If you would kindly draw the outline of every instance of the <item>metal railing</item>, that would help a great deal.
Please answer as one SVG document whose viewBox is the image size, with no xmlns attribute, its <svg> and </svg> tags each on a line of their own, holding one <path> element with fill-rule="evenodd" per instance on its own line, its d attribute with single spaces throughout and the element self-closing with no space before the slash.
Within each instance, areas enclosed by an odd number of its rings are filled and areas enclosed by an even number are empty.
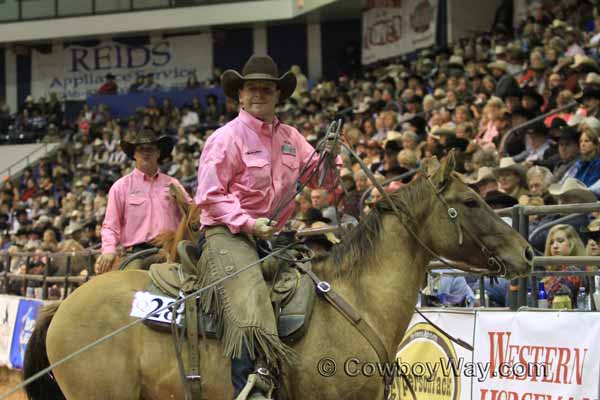
<svg viewBox="0 0 600 400">
<path fill-rule="evenodd" d="M 37 148 L 28 154 L 12 164 L 3 170 L 0 171 L 0 176 L 4 176 L 7 175 L 12 178 L 13 172 L 16 168 L 16 173 L 21 172 L 25 168 L 33 164 L 30 161 L 33 156 L 34 155 L 43 150 L 45 156 L 49 155 L 54 149 L 49 151 L 48 148 L 49 145 L 55 145 L 55 143 L 42 143 L 40 147 Z M 36 158 L 35 163 L 40 159 Z"/>
<path fill-rule="evenodd" d="M 145 5 L 135 0 L 131 0 L 123 6 L 116 6 L 108 8 L 99 0 L 79 0 L 75 2 L 72 0 L 40 0 L 47 4 L 32 3 L 25 0 L 15 0 L 16 8 L 8 9 L 8 2 L 4 3 L 0 1 L 0 23 L 7 23 L 47 19 L 54 19 L 58 18 L 113 14 L 137 11 L 167 9 L 187 7 L 202 6 L 224 4 L 245 1 L 257 1 L 255 0 L 166 0 L 154 5 Z M 77 5 L 77 9 L 70 7 L 73 3 Z M 12 10 L 15 17 L 9 17 Z M 29 7 L 35 7 L 34 11 L 30 11 Z M 34 14 L 28 17 L 28 13 Z M 49 11 L 44 12 L 45 8 Z"/>
<path fill-rule="evenodd" d="M 49 285 L 56 284 L 60 285 L 61 299 L 65 299 L 73 288 L 88 281 L 95 274 L 94 269 L 95 257 L 101 253 L 97 250 L 89 249 L 83 251 L 63 252 L 59 253 L 43 252 L 9 252 L 5 251 L 0 254 L 0 263 L 3 267 L 0 273 L 0 290 L 4 293 L 15 294 L 27 297 L 38 297 L 44 300 L 49 299 Z M 44 266 L 42 274 L 38 274 L 11 272 L 11 267 L 12 263 L 16 258 L 20 265 L 24 264 L 28 268 L 32 266 L 34 260 L 45 259 Z M 66 259 L 65 275 L 55 276 L 48 275 L 58 257 Z M 81 257 L 85 258 L 85 274 L 73 275 L 73 257 Z M 37 296 L 31 296 L 29 289 L 35 288 L 41 288 L 41 293 Z M 29 282 L 41 282 L 41 286 L 34 285 L 30 286 Z M 17 282 L 17 287 L 13 284 Z M 19 289 L 16 294 L 15 289 Z"/>
</svg>

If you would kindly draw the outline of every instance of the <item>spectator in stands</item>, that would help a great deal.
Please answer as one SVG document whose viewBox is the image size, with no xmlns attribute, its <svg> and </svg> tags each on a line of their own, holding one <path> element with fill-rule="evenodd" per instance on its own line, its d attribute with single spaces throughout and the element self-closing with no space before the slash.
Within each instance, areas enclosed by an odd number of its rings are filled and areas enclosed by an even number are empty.
<svg viewBox="0 0 600 400">
<path fill-rule="evenodd" d="M 587 118 L 582 123 L 582 131 L 579 142 L 580 144 L 580 156 L 575 165 L 574 171 L 571 171 L 574 177 L 582 182 L 587 186 L 598 196 L 600 195 L 600 138 L 599 134 L 600 130 L 600 122 L 594 118 Z"/>
<path fill-rule="evenodd" d="M 128 136 L 122 143 L 123 150 L 129 158 L 135 160 L 135 168 L 133 172 L 118 180 L 110 189 L 107 209 L 102 228 L 102 255 L 97 262 L 97 273 L 106 272 L 111 268 L 116 256 L 116 249 L 119 244 L 127 250 L 135 252 L 151 247 L 150 242 L 161 232 L 168 229 L 175 230 L 181 217 L 173 198 L 169 192 L 168 184 L 182 185 L 176 180 L 160 172 L 158 168 L 159 162 L 163 161 L 170 156 L 173 146 L 172 140 L 166 136 L 158 137 L 152 130 L 145 130 L 137 134 Z M 188 195 L 187 200 L 191 201 Z"/>
<path fill-rule="evenodd" d="M 138 93 L 142 91 L 142 88 L 145 82 L 145 76 L 143 75 L 137 75 L 135 80 L 133 84 L 130 85 L 129 89 L 129 93 Z"/>
<path fill-rule="evenodd" d="M 581 237 L 586 240 L 586 255 L 591 256 L 600 256 L 600 219 L 595 219 L 585 228 L 581 229 Z M 599 268 L 595 265 L 592 270 L 596 270 Z"/>
<path fill-rule="evenodd" d="M 142 92 L 154 92 L 162 90 L 162 86 L 154 81 L 154 73 L 150 72 L 145 75 L 144 84 L 138 89 Z"/>
<path fill-rule="evenodd" d="M 488 68 L 491 72 L 493 76 L 496 80 L 494 95 L 501 99 L 505 98 L 508 94 L 513 93 L 519 89 L 519 85 L 515 79 L 508 71 L 508 64 L 506 61 L 498 60 L 489 64 L 488 63 Z"/>
<path fill-rule="evenodd" d="M 116 76 L 111 73 L 107 73 L 105 77 L 105 81 L 100 87 L 98 90 L 98 95 L 116 95 L 118 92 L 118 85 L 116 82 Z"/>
<path fill-rule="evenodd" d="M 548 188 L 552 182 L 553 178 L 551 171 L 545 167 L 534 166 L 527 171 L 527 182 L 530 196 L 535 196 L 539 197 L 544 198 L 546 204 L 552 204 L 551 200 L 549 199 Z"/>
<path fill-rule="evenodd" d="M 527 195 L 526 173 L 526 169 L 523 165 L 516 163 L 511 157 L 506 157 L 501 159 L 498 167 L 494 169 L 494 173 L 498 180 L 500 192 L 501 191 L 511 196 L 516 200 L 522 195 Z"/>
<path fill-rule="evenodd" d="M 542 123 L 538 123 L 527 128 L 526 131 L 527 149 L 518 155 L 513 156 L 513 160 L 517 162 L 524 162 L 526 166 L 531 166 L 537 163 L 546 161 L 556 153 L 556 149 L 553 143 L 550 141 L 548 136 L 549 132 L 548 128 Z"/>
<path fill-rule="evenodd" d="M 577 232 L 571 225 L 560 224 L 555 226 L 549 231 L 544 254 L 546 256 L 585 256 L 585 247 Z M 548 296 L 549 304 L 552 304 L 555 296 L 566 294 L 571 298 L 572 302 L 574 302 L 581 284 L 581 278 L 577 276 L 549 276 L 542 279 Z M 545 267 L 547 271 L 579 271 L 583 269 L 572 265 L 564 264 L 562 265 Z"/>
<path fill-rule="evenodd" d="M 493 172 L 492 168 L 484 166 L 477 170 L 477 176 L 473 178 L 466 177 L 465 180 L 466 183 L 474 188 L 483 199 L 489 192 L 498 190 L 498 182 L 496 177 Z"/>
<path fill-rule="evenodd" d="M 197 77 L 195 72 L 191 74 L 190 74 L 187 79 L 185 88 L 188 90 L 193 90 L 198 89 L 202 87 L 202 83 L 198 81 Z"/>
</svg>

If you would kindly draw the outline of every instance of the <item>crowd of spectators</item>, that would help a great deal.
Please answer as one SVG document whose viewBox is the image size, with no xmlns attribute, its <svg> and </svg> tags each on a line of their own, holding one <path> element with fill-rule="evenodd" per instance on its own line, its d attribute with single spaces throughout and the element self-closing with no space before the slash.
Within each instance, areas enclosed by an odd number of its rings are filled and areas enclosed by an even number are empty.
<svg viewBox="0 0 600 400">
<path fill-rule="evenodd" d="M 451 47 L 431 48 L 338 76 L 335 80 L 308 81 L 298 66 L 292 68 L 298 79 L 298 87 L 290 99 L 279 107 L 278 118 L 296 127 L 313 146 L 324 136 L 330 121 L 343 117 L 342 135 L 381 182 L 401 176 L 386 189 L 394 191 L 411 181 L 422 160 L 432 157 L 443 158 L 454 149 L 459 173 L 494 208 L 523 205 L 595 203 L 600 192 L 600 10 L 587 2 L 550 2 L 548 6 L 536 2 L 531 6 L 528 17 L 513 32 L 484 34 L 460 41 Z M 207 99 L 207 107 L 197 98 L 179 109 L 167 98 L 159 105 L 154 97 L 127 120 L 115 120 L 107 107 L 83 108 L 75 122 L 62 121 L 56 98 L 27 100 L 19 116 L 24 122 L 47 130 L 47 136 L 63 143 L 58 153 L 26 171 L 18 180 L 5 180 L 0 200 L 0 216 L 5 231 L 2 248 L 50 248 L 48 242 L 61 242 L 69 231 L 83 247 L 98 246 L 98 233 L 106 204 L 106 194 L 111 184 L 133 168 L 118 145 L 125 132 L 151 128 L 177 138 L 171 160 L 163 166 L 166 173 L 179 179 L 190 194 L 195 192 L 197 163 L 207 135 L 237 115 L 237 104 L 229 100 L 222 105 L 214 95 Z M 303 192 L 296 197 L 297 212 L 291 224 L 295 227 L 326 223 L 356 222 L 381 196 L 349 155 L 344 153 L 340 187 L 331 194 L 322 189 Z M 541 255 L 600 254 L 596 233 L 600 228 L 596 213 L 575 216 L 564 225 L 548 226 L 563 215 L 530 216 L 530 240 Z M 428 294 L 451 290 L 440 302 L 454 304 L 473 304 L 478 280 L 446 277 L 452 281 L 429 284 Z M 580 285 L 587 285 L 587 280 L 568 277 L 547 277 L 547 290 L 553 295 L 566 289 L 574 300 Z M 130 88 L 131 92 L 155 89 L 160 85 L 145 75 Z M 110 73 L 100 91 L 108 93 L 118 90 Z M 556 108 L 561 110 L 521 129 L 516 127 Z M 188 87 L 219 84 L 216 79 L 201 83 L 191 76 Z M 325 251 L 339 239 L 330 234 L 320 244 Z M 500 282 L 500 294 L 491 301 L 493 305 L 504 305 L 502 293 L 507 284 Z M 561 270 L 582 269 L 566 265 Z M 567 238 L 571 246 L 560 246 Z"/>
</svg>

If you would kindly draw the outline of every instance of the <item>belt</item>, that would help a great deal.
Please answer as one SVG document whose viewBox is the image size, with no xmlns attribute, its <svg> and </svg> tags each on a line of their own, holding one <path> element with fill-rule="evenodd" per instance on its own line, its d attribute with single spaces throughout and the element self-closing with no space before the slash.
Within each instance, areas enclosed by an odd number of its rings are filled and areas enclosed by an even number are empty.
<svg viewBox="0 0 600 400">
<path fill-rule="evenodd" d="M 145 242 L 137 244 L 136 244 L 127 248 L 125 248 L 125 252 L 128 253 L 136 253 L 144 250 L 151 249 L 156 247 L 149 243 Z"/>
</svg>

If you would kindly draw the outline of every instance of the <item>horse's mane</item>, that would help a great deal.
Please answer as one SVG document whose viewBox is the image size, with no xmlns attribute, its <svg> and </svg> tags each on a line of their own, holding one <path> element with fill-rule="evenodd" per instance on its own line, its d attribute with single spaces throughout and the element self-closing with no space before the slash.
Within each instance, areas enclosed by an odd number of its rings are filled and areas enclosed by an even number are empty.
<svg viewBox="0 0 600 400">
<path fill-rule="evenodd" d="M 191 218 L 199 220 L 200 208 L 195 204 L 191 204 L 189 210 L 189 215 L 183 215 L 177 228 L 175 231 L 162 231 L 152 242 L 152 244 L 163 249 L 163 250 L 168 256 L 169 262 L 179 262 L 179 257 L 177 251 L 177 244 L 183 240 L 188 240 L 192 238 L 186 237 L 186 227 L 189 218 Z"/>
<path fill-rule="evenodd" d="M 357 278 L 363 270 L 378 262 L 379 253 L 378 248 L 381 240 L 382 222 L 383 215 L 392 211 L 390 205 L 384 200 L 380 200 L 365 218 L 344 237 L 341 243 L 333 247 L 329 258 L 336 267 L 336 275 L 342 277 Z M 427 205 L 431 191 L 424 178 L 420 177 L 397 191 L 389 194 L 393 202 L 400 210 L 404 210 L 410 215 L 414 215 L 416 209 Z M 412 225 L 412 221 L 405 214 L 402 221 Z"/>
</svg>

